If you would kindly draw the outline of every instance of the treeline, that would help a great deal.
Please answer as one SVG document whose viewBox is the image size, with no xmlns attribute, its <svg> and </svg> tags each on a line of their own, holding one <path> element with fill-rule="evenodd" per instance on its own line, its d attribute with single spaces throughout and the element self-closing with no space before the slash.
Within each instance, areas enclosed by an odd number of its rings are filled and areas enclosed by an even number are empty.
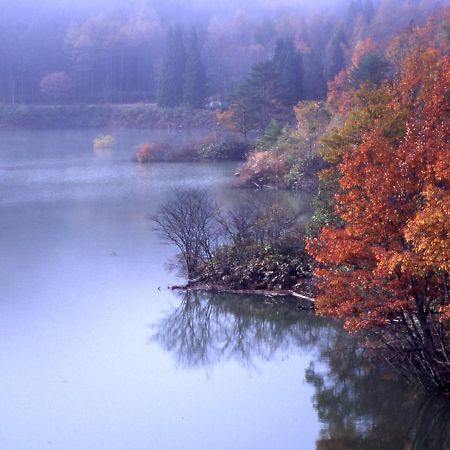
<svg viewBox="0 0 450 450">
<path fill-rule="evenodd" d="M 205 98 L 226 100 L 256 64 L 273 60 L 279 71 L 279 43 L 288 38 L 298 58 L 294 63 L 297 75 L 292 85 L 289 70 L 282 74 L 285 85 L 295 86 L 288 103 L 298 99 L 319 99 L 325 97 L 327 84 L 349 62 L 356 44 L 370 35 L 377 41 L 386 41 L 394 32 L 407 26 L 411 20 L 420 23 L 441 4 L 439 0 L 354 0 L 335 3 L 326 9 L 322 2 L 320 15 L 310 6 L 293 6 L 286 2 L 277 2 L 278 8 L 262 0 L 251 8 L 231 2 L 227 3 L 198 1 L 192 3 L 151 1 L 130 1 L 125 7 L 122 2 L 81 2 L 76 6 L 64 2 L 58 7 L 52 2 L 35 3 L 28 0 L 20 0 L 2 7 L 0 28 L 0 102 L 9 104 L 24 103 L 130 103 L 140 101 L 158 101 L 167 105 L 183 103 L 203 106 Z M 184 80 L 180 81 L 183 93 L 171 93 L 163 86 L 169 84 L 174 46 L 170 44 L 171 39 L 179 40 L 179 34 L 184 35 L 185 57 Z M 197 26 L 197 44 L 193 44 L 191 29 Z M 201 69 L 200 61 L 204 63 L 204 73 Z"/>
</svg>

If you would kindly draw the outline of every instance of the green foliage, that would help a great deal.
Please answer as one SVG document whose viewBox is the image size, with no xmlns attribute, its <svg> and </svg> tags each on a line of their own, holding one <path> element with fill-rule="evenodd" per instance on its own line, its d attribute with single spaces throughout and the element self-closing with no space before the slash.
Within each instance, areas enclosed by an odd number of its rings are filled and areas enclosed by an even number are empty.
<svg viewBox="0 0 450 450">
<path fill-rule="evenodd" d="M 324 164 L 320 155 L 321 145 L 318 140 L 327 130 L 331 117 L 324 104 L 319 102 L 301 102 L 295 109 L 297 124 L 295 129 L 285 128 L 281 129 L 280 125 L 274 122 L 268 127 L 255 152 L 251 153 L 247 161 L 241 169 L 241 178 L 246 184 L 261 186 L 268 185 L 282 188 L 314 190 L 317 186 L 317 172 L 323 168 Z"/>
<path fill-rule="evenodd" d="M 181 30 L 179 26 L 174 29 L 170 28 L 167 36 L 165 53 L 162 64 L 162 69 L 159 82 L 157 100 L 159 106 L 173 107 L 181 104 L 183 100 L 183 80 L 186 64 L 186 55 Z"/>
<path fill-rule="evenodd" d="M 286 38 L 278 41 L 273 58 L 273 62 L 276 68 L 279 77 L 280 83 L 284 91 L 282 94 L 284 100 L 287 104 L 293 106 L 304 97 L 303 78 L 303 67 L 301 54 L 295 49 L 292 39 Z"/>
<path fill-rule="evenodd" d="M 232 246 L 222 247 L 215 256 L 216 269 L 220 275 L 219 282 L 224 282 L 229 289 L 257 289 L 276 290 L 307 289 L 313 268 L 312 259 L 302 250 L 295 248 L 285 248 L 268 245 L 248 245 L 243 248 Z"/>
<path fill-rule="evenodd" d="M 273 62 L 264 62 L 255 65 L 246 79 L 237 89 L 230 102 L 231 121 L 235 129 L 239 130 L 245 137 L 250 130 L 262 130 L 268 126 L 272 120 L 285 120 L 289 115 L 289 109 L 286 104 L 285 100 L 284 89 L 280 81 L 276 66 Z"/>
<path fill-rule="evenodd" d="M 338 29 L 335 33 L 327 49 L 328 62 L 326 74 L 328 80 L 332 80 L 339 72 L 345 68 L 345 57 L 343 48 L 346 44 L 346 39 L 342 29 Z"/>
<path fill-rule="evenodd" d="M 282 136 L 285 129 L 280 122 L 276 121 L 277 120 L 272 120 L 269 126 L 265 130 L 263 136 L 259 139 L 257 144 L 258 148 L 265 150 L 269 150 L 269 149 L 274 147 Z"/>
<path fill-rule="evenodd" d="M 365 82 L 370 82 L 377 86 L 379 86 L 386 77 L 389 67 L 388 61 L 382 56 L 374 52 L 372 53 L 368 53 L 363 55 L 356 66 L 351 72 L 350 79 L 354 87 L 358 88 Z"/>
<path fill-rule="evenodd" d="M 325 99 L 327 91 L 327 82 L 323 58 L 312 52 L 311 53 L 303 55 L 304 67 L 303 73 L 304 89 L 304 100 L 321 100 Z"/>
<path fill-rule="evenodd" d="M 317 235 L 325 224 L 340 228 L 342 223 L 335 211 L 335 195 L 340 192 L 339 178 L 340 180 L 339 166 L 342 162 L 345 155 L 353 148 L 361 143 L 365 133 L 369 132 L 375 122 L 380 126 L 385 136 L 396 140 L 401 139 L 405 132 L 405 113 L 402 109 L 394 110 L 388 106 L 393 94 L 382 88 L 375 88 L 373 84 L 363 83 L 359 89 L 354 94 L 354 108 L 346 117 L 344 122 L 340 127 L 332 129 L 328 134 L 324 134 L 321 138 L 321 145 L 320 153 L 327 166 L 321 173 L 319 179 L 318 193 L 314 202 L 315 212 L 308 231 L 312 235 Z"/>
<path fill-rule="evenodd" d="M 201 146 L 198 151 L 199 158 L 203 160 L 222 161 L 243 161 L 253 146 L 248 143 L 240 141 L 225 141 L 223 142 L 206 144 Z"/>
<path fill-rule="evenodd" d="M 160 108 L 155 105 L 138 104 L 134 105 L 40 105 L 33 106 L 23 105 L 12 106 L 0 105 L 0 126 L 7 127 L 42 128 L 101 128 L 118 126 L 123 127 L 146 128 L 212 128 L 216 125 L 214 112 L 208 110 L 177 107 L 179 108 Z"/>
<path fill-rule="evenodd" d="M 309 223 L 307 231 L 309 236 L 318 236 L 324 226 L 329 225 L 336 227 L 339 227 L 343 225 L 342 221 L 336 213 L 334 208 L 335 202 L 335 195 L 339 190 L 339 174 L 335 171 L 329 171 L 326 176 L 322 176 L 319 180 L 319 184 L 317 194 L 313 202 L 314 214 L 310 223 Z"/>
<path fill-rule="evenodd" d="M 184 77 L 184 88 L 183 97 L 186 104 L 196 108 L 200 108 L 204 105 L 206 94 L 206 71 L 200 54 L 197 33 L 194 27 L 191 34 L 187 51 L 186 65 Z"/>
</svg>

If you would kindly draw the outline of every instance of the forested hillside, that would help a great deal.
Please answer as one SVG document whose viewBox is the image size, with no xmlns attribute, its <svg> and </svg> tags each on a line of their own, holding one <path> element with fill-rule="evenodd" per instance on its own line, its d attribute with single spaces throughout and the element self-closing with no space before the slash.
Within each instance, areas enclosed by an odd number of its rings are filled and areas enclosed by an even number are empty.
<svg viewBox="0 0 450 450">
<path fill-rule="evenodd" d="M 382 46 L 397 32 L 415 23 L 423 24 L 429 15 L 436 13 L 447 0 L 363 0 L 310 2 L 273 2 L 260 0 L 243 4 L 237 1 L 223 2 L 140 1 L 68 2 L 19 0 L 2 5 L 0 21 L 0 102 L 9 104 L 114 103 L 152 102 L 157 100 L 163 106 L 185 103 L 198 107 L 214 100 L 226 101 L 256 64 L 271 61 L 276 70 L 281 70 L 281 83 L 293 85 L 286 103 L 295 104 L 297 100 L 325 98 L 328 82 L 349 63 L 356 47 L 362 40 L 371 37 Z M 178 93 L 172 99 L 164 86 L 178 83 Z M 181 77 L 178 81 L 171 78 L 171 67 Z M 288 65 L 282 59 L 290 54 Z M 199 63 L 204 68 L 197 74 Z M 268 65 L 259 69 L 272 70 Z"/>
</svg>

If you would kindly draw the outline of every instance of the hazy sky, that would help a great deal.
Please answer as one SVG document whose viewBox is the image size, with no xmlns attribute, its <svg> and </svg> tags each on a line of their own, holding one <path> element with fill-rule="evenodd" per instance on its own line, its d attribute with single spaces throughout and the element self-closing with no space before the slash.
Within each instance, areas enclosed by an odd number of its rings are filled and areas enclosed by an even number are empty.
<svg viewBox="0 0 450 450">
<path fill-rule="evenodd" d="M 337 5 L 347 6 L 350 0 L 212 0 L 193 0 L 189 1 L 183 0 L 17 0 L 13 1 L 9 0 L 0 0 L 0 8 L 10 10 L 16 10 L 24 8 L 30 8 L 33 10 L 43 10 L 56 12 L 109 10 L 119 8 L 123 10 L 135 8 L 142 4 L 164 11 L 179 11 L 192 10 L 196 11 L 203 9 L 210 13 L 216 11 L 220 13 L 227 11 L 234 11 L 238 9 L 243 9 L 251 11 L 268 10 L 276 9 L 280 7 L 284 7 L 312 9 L 318 9 L 322 8 L 327 9 L 333 8 Z"/>
</svg>

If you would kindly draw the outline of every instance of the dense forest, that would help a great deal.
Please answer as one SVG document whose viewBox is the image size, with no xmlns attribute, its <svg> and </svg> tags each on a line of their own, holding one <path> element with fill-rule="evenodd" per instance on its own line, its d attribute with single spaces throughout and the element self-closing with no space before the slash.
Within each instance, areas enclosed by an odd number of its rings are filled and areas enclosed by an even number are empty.
<svg viewBox="0 0 450 450">
<path fill-rule="evenodd" d="M 275 70 L 280 76 L 280 84 L 292 86 L 284 95 L 288 107 L 299 100 L 325 98 L 328 81 L 349 64 L 356 46 L 369 36 L 382 46 L 397 32 L 414 23 L 420 25 L 445 2 L 437 0 L 363 0 L 314 2 L 314 6 L 307 2 L 273 2 L 260 0 L 251 2 L 208 2 L 201 0 L 193 2 L 131 0 L 127 2 L 64 2 L 19 0 L 2 6 L 0 32 L 3 37 L 0 43 L 0 103 L 12 104 L 107 103 L 158 102 L 163 106 L 186 104 L 197 107 L 216 101 L 226 101 L 252 69 L 253 76 L 272 77 Z"/>
</svg>

